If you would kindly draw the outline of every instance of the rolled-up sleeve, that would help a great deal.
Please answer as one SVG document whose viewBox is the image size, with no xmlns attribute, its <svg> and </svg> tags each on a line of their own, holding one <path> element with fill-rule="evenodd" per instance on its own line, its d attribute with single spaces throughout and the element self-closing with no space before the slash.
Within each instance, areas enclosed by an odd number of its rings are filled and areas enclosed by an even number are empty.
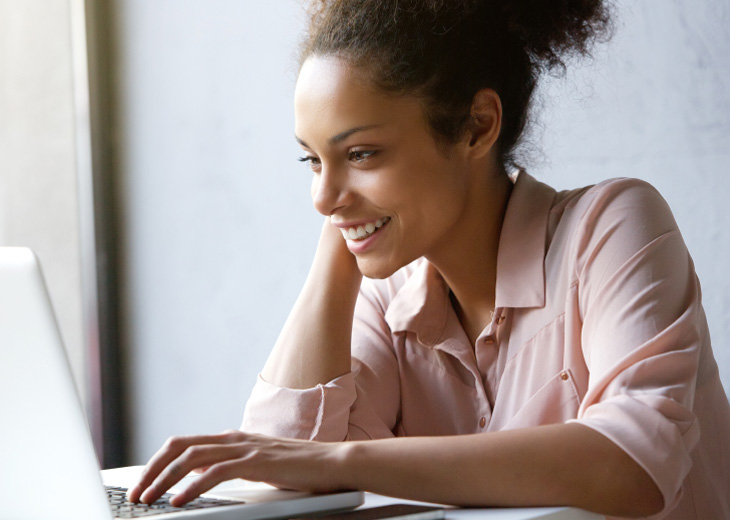
<svg viewBox="0 0 730 520">
<path fill-rule="evenodd" d="M 349 410 L 355 400 L 356 396 L 353 374 L 351 372 L 324 384 L 308 389 L 296 389 L 284 388 L 271 384 L 259 376 L 246 406 L 241 430 L 251 433 L 258 433 L 280 437 L 322 441 L 335 441 L 345 439 L 347 432 Z"/>
<path fill-rule="evenodd" d="M 692 410 L 699 358 L 705 338 L 699 286 L 691 260 L 670 210 L 656 190 L 641 181 L 623 180 L 599 192 L 588 208 L 581 231 L 576 239 L 579 314 L 583 322 L 581 344 L 590 375 L 588 388 L 576 420 L 600 432 L 624 450 L 652 477 L 664 496 L 665 511 L 673 506 L 681 495 L 682 484 L 692 465 L 691 452 L 699 440 L 699 427 Z"/>
<path fill-rule="evenodd" d="M 389 297 L 387 284 L 376 284 L 373 280 L 364 279 L 355 308 L 352 339 L 352 371 L 327 383 L 308 389 L 294 389 L 275 386 L 259 376 L 246 406 L 241 429 L 247 432 L 281 437 L 323 441 L 341 441 L 392 437 L 400 406 L 399 369 L 392 345 L 392 336 L 384 317 L 384 309 Z"/>
</svg>

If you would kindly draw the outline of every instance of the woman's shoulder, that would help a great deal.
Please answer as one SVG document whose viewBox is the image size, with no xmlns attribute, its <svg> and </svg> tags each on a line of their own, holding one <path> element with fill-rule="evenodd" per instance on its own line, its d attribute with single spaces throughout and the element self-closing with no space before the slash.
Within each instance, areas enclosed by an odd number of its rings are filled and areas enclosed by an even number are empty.
<svg viewBox="0 0 730 520">
<path fill-rule="evenodd" d="M 607 204 L 614 204 L 622 202 L 640 202 L 652 200 L 666 203 L 657 189 L 647 181 L 638 178 L 624 177 L 617 177 L 602 181 L 596 184 L 557 192 L 553 211 L 564 209 L 581 209 L 588 210 L 600 208 Z"/>
<path fill-rule="evenodd" d="M 648 246 L 663 237 L 677 236 L 676 245 L 682 248 L 681 258 L 686 258 L 686 248 L 677 224 L 669 206 L 657 189 L 646 181 L 635 178 L 614 178 L 583 188 L 558 192 L 548 227 L 548 243 L 549 255 L 555 262 L 568 262 L 577 273 L 586 273 L 586 267 L 600 265 L 608 269 L 616 268 L 631 259 L 648 254 Z"/>
<path fill-rule="evenodd" d="M 551 212 L 557 225 L 575 227 L 577 231 L 591 232 L 628 223 L 635 227 L 651 230 L 653 235 L 660 229 L 666 231 L 677 227 L 672 213 L 666 201 L 655 187 L 647 181 L 637 178 L 622 177 L 609 179 L 596 184 L 581 188 L 557 192 L 555 202 Z"/>
</svg>

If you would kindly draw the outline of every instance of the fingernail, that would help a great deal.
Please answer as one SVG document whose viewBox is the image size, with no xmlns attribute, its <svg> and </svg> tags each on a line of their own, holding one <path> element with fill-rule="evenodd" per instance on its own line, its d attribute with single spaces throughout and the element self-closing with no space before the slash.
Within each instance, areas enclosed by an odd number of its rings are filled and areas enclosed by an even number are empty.
<svg viewBox="0 0 730 520">
<path fill-rule="evenodd" d="M 151 504 L 152 502 L 153 501 L 149 500 L 152 494 L 151 490 L 147 489 L 140 497 L 140 501 L 146 504 Z"/>
</svg>

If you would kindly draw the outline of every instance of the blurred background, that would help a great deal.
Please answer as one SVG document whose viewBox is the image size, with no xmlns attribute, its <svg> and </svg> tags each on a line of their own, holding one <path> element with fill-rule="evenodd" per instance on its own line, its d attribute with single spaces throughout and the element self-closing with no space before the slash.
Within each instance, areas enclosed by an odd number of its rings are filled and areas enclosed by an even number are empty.
<svg viewBox="0 0 730 520">
<path fill-rule="evenodd" d="M 301 0 L 0 0 L 0 245 L 31 245 L 40 257 L 81 396 L 104 467 L 143 463 L 170 435 L 210 432 L 239 427 L 245 401 L 305 278 L 322 222 L 309 201 L 310 172 L 295 160 L 300 154 L 293 138 L 292 96 L 297 73 L 296 44 L 306 22 Z M 716 355 L 726 390 L 730 389 L 730 219 L 727 209 L 730 181 L 730 6 L 726 0 L 617 2 L 616 34 L 609 44 L 596 47 L 593 58 L 570 65 L 566 76 L 546 79 L 536 101 L 537 118 L 526 147 L 526 164 L 533 175 L 561 190 L 619 176 L 639 177 L 653 183 L 670 203 L 697 266 Z"/>
</svg>

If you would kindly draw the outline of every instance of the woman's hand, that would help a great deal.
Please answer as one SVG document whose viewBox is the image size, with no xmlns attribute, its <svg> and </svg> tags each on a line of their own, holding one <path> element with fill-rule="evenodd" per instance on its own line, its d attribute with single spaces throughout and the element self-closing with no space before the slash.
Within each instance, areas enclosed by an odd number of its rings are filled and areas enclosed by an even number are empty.
<svg viewBox="0 0 730 520">
<path fill-rule="evenodd" d="M 348 249 L 344 238 L 341 231 L 335 226 L 331 222 L 328 216 L 324 222 L 313 264 L 312 269 L 323 267 L 330 269 L 335 269 L 338 276 L 342 276 L 349 277 L 359 282 L 362 276 L 357 266 L 357 262 L 355 257 Z"/>
<path fill-rule="evenodd" d="M 276 438 L 244 433 L 239 431 L 227 431 L 218 435 L 178 437 L 172 437 L 165 444 L 150 460 L 143 471 L 138 484 L 129 490 L 128 499 L 133 502 L 153 503 L 169 489 L 192 471 L 198 471 L 202 474 L 170 501 L 173 506 L 179 507 L 224 481 L 237 478 L 253 481 L 264 481 L 282 488 L 321 492 L 333 491 L 343 488 L 338 480 L 341 443 L 326 443 Z"/>
</svg>

